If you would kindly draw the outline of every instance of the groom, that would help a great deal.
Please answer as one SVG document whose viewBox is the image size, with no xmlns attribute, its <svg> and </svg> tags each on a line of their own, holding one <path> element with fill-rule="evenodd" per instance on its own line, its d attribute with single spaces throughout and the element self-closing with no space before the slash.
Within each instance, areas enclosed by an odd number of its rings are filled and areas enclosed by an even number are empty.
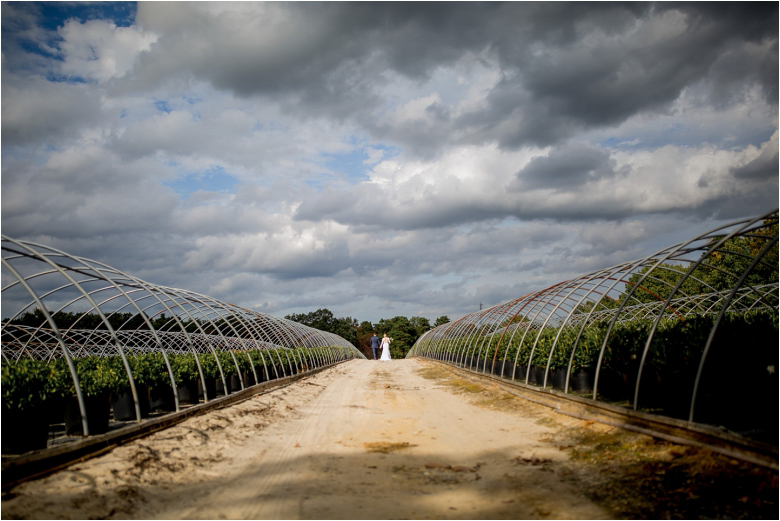
<svg viewBox="0 0 780 521">
<path fill-rule="evenodd" d="M 373 359 L 376 360 L 379 347 L 380 347 L 380 340 L 377 335 L 374 331 L 372 338 L 371 336 L 370 342 L 371 348 L 373 352 Z"/>
</svg>

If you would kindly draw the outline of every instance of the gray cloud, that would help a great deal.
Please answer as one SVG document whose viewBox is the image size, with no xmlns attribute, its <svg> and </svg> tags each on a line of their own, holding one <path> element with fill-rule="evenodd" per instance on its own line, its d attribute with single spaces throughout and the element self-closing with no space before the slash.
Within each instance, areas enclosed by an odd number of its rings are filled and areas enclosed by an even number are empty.
<svg viewBox="0 0 780 521">
<path fill-rule="evenodd" d="M 101 109 L 100 102 L 94 89 L 87 85 L 55 85 L 39 77 L 19 78 L 12 75 L 4 75 L 2 90 L 2 141 L 7 145 L 21 145 L 47 143 L 51 145 L 59 145 L 66 139 L 72 139 L 74 133 L 79 134 L 86 129 L 105 123 L 106 118 Z"/>
<path fill-rule="evenodd" d="M 728 219 L 770 210 L 778 203 L 777 106 L 777 5 L 740 3 L 179 3 L 149 2 L 119 27 L 100 8 L 59 24 L 43 23 L 44 4 L 3 4 L 2 231 L 101 260 L 156 283 L 183 287 L 277 315 L 330 307 L 336 313 L 374 320 L 397 314 L 456 315 L 507 300 L 589 270 L 641 256 Z"/>
<path fill-rule="evenodd" d="M 502 146 L 549 145 L 572 136 L 578 130 L 619 123 L 638 113 L 666 110 L 685 88 L 705 80 L 711 87 L 712 96 L 722 100 L 724 90 L 740 89 L 747 81 L 760 83 L 769 103 L 776 103 L 777 52 L 753 53 L 750 60 L 740 59 L 740 48 L 776 40 L 777 6 L 755 4 L 721 7 L 704 4 L 517 4 L 276 4 L 252 5 L 213 17 L 210 5 L 141 4 L 138 17 L 147 29 L 161 34 L 153 53 L 142 53 L 131 82 L 145 81 L 151 86 L 179 73 L 191 74 L 242 96 L 267 95 L 281 98 L 284 106 L 302 116 L 316 115 L 355 119 L 370 128 L 381 103 L 380 91 L 388 70 L 422 82 L 437 69 L 460 60 L 468 53 L 493 52 L 504 70 L 504 78 L 490 91 L 487 107 L 454 117 L 451 108 L 433 104 L 428 110 L 436 115 L 437 125 L 393 133 L 385 126 L 377 126 L 373 131 L 412 146 L 421 140 L 427 145 L 415 147 L 419 153 L 444 143 L 447 135 L 458 131 L 470 142 L 498 139 Z M 201 27 L 199 39 L 211 45 L 191 45 L 189 27 Z"/>
<path fill-rule="evenodd" d="M 611 178 L 616 175 L 615 166 L 615 161 L 610 158 L 609 152 L 580 143 L 572 143 L 552 150 L 547 156 L 540 156 L 533 159 L 521 170 L 516 174 L 520 183 L 520 188 L 552 188 L 568 191 L 575 190 L 583 184 L 588 182 Z"/>
</svg>

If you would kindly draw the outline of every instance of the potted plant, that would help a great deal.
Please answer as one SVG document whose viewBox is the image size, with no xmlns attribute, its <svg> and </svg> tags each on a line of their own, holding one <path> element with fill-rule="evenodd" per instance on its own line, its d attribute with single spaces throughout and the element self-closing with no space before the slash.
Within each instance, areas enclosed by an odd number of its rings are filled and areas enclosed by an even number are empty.
<svg viewBox="0 0 780 521">
<path fill-rule="evenodd" d="M 234 351 L 234 354 L 238 363 L 244 382 L 245 387 L 249 387 L 255 385 L 255 381 L 254 372 L 247 351 Z"/>
<path fill-rule="evenodd" d="M 126 373 L 118 371 L 116 363 L 107 357 L 89 356 L 74 360 L 83 400 L 85 405 L 89 434 L 93 435 L 107 432 L 109 424 L 111 394 L 117 391 L 121 385 L 121 381 L 127 378 Z M 66 435 L 83 434 L 82 419 L 81 412 L 76 395 L 74 384 L 72 380 L 66 389 L 65 419 Z"/>
<path fill-rule="evenodd" d="M 50 410 L 55 404 L 56 392 L 55 379 L 60 377 L 56 370 L 56 363 L 48 364 L 42 361 L 30 359 L 24 359 L 16 361 L 3 361 L 2 366 L 2 450 L 4 454 L 9 453 L 18 454 L 47 447 Z"/>
<path fill-rule="evenodd" d="M 206 353 L 198 356 L 205 381 L 201 382 L 202 389 L 204 392 L 204 398 L 207 396 L 209 400 L 213 399 L 217 397 L 217 379 L 221 379 L 219 369 L 216 361 L 216 357 L 211 353 Z"/>
<path fill-rule="evenodd" d="M 153 357 L 149 354 L 127 356 L 139 401 L 139 406 L 142 418 L 148 417 L 150 412 L 150 401 L 149 397 L 150 387 L 155 382 Z M 114 419 L 118 421 L 136 421 L 135 403 L 128 379 L 126 377 L 120 381 L 117 389 L 112 396 L 112 404 Z M 120 356 L 109 357 L 108 362 L 115 366 L 115 370 L 120 374 L 127 374 Z"/>
<path fill-rule="evenodd" d="M 258 379 L 257 383 L 261 383 L 270 379 L 274 369 L 269 364 L 269 360 L 267 354 L 265 356 L 262 351 L 258 349 L 250 350 L 248 354 L 254 364 Z"/>
<path fill-rule="evenodd" d="M 194 355 L 190 354 L 176 354 L 169 355 L 169 359 L 177 387 L 177 391 L 180 405 L 194 404 L 198 404 L 198 382 L 200 377 Z"/>
<path fill-rule="evenodd" d="M 605 329 L 603 325 L 595 324 L 587 326 L 582 332 L 572 362 L 572 373 L 570 379 L 570 384 L 574 391 L 578 392 L 587 393 L 592 392 L 595 378 L 595 371 L 599 353 L 603 340 Z"/>
</svg>

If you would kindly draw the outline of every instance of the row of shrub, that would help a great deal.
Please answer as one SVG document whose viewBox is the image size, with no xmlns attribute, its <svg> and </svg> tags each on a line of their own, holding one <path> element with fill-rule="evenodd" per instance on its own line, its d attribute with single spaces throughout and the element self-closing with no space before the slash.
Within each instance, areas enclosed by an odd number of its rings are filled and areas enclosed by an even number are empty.
<svg viewBox="0 0 780 521">
<path fill-rule="evenodd" d="M 570 389 L 592 392 L 595 372 L 601 348 L 607 338 L 598 383 L 599 399 L 636 405 L 641 409 L 687 419 L 690 411 L 694 386 L 704 350 L 714 325 L 715 315 L 681 317 L 673 316 L 662 319 L 653 335 L 641 373 L 638 404 L 634 404 L 637 379 L 640 375 L 640 364 L 653 320 L 638 320 L 616 323 L 607 336 L 609 322 L 592 323 L 584 328 L 567 326 L 562 329 L 528 330 L 524 337 L 522 328 L 513 335 L 506 333 L 499 347 L 500 334 L 437 341 L 417 347 L 418 354 L 457 363 L 476 371 L 492 373 L 512 379 L 542 386 L 546 372 L 546 385 L 563 389 L 575 340 L 580 336 L 574 356 L 570 376 Z M 778 397 L 778 316 L 773 312 L 726 313 L 717 327 L 703 367 L 696 397 L 695 420 L 743 431 L 754 429 L 753 437 L 762 438 L 777 435 Z M 590 380 L 581 390 L 572 385 L 572 380 L 579 376 Z M 552 346 L 558 336 L 558 341 L 550 358 Z"/>
<path fill-rule="evenodd" d="M 156 397 L 164 410 L 173 410 L 175 402 L 171 379 L 172 372 L 179 403 L 197 403 L 199 391 L 210 399 L 244 387 L 325 365 L 355 356 L 353 352 L 343 347 L 332 346 L 306 349 L 276 349 L 209 353 L 198 355 L 197 363 L 194 354 L 167 354 L 171 373 L 161 351 L 126 356 L 137 391 L 142 417 L 146 416 Z M 60 358 L 48 362 L 31 359 L 2 362 L 3 451 L 21 452 L 44 446 L 49 424 L 65 421 L 67 426 L 69 415 L 75 415 L 73 433 L 82 432 L 75 386 L 66 359 Z M 88 408 L 87 415 L 91 434 L 104 433 L 108 426 L 109 408 L 113 401 L 115 419 L 136 419 L 135 406 L 123 360 L 117 355 L 80 357 L 73 360 L 82 395 Z M 18 424 L 27 424 L 44 431 L 44 438 L 37 437 L 35 442 Z M 133 418 L 116 418 L 120 400 L 130 401 L 125 407 Z M 90 412 L 90 404 L 96 405 L 96 412 Z M 222 374 L 229 388 L 223 388 Z M 205 380 L 201 380 L 198 361 Z"/>
<path fill-rule="evenodd" d="M 237 351 L 231 352 L 223 351 L 197 355 L 205 379 L 221 378 L 219 366 L 226 377 L 242 372 L 256 374 L 262 381 L 296 373 L 299 368 L 308 369 L 345 356 L 342 347 L 322 348 Z M 31 359 L 24 359 L 16 361 L 2 361 L 2 399 L 4 408 L 22 410 L 33 406 L 50 397 L 63 397 L 76 396 L 75 387 L 65 359 L 59 358 L 48 362 Z M 129 389 L 129 382 L 121 356 L 92 356 L 73 359 L 82 393 L 87 396 L 125 391 Z M 151 387 L 170 386 L 171 380 L 163 354 L 159 351 L 126 356 L 136 384 Z M 194 354 L 167 354 L 175 382 L 179 385 L 195 382 L 201 378 Z"/>
<path fill-rule="evenodd" d="M 577 346 L 572 362 L 572 370 L 595 367 L 608 330 L 609 321 L 601 321 L 587 326 L 566 326 L 562 328 L 546 328 L 540 331 L 520 328 L 503 336 L 499 333 L 465 338 L 438 340 L 418 347 L 418 352 L 423 353 L 427 349 L 438 358 L 447 358 L 457 362 L 469 357 L 477 357 L 501 363 L 505 360 L 511 364 L 545 366 L 549 365 L 551 369 L 567 369 L 576 340 Z M 714 324 L 715 315 L 701 315 L 682 318 L 673 316 L 662 319 L 655 332 L 647 354 L 646 366 L 658 369 L 698 363 Z M 641 356 L 653 324 L 653 320 L 635 320 L 615 323 L 609 335 L 601 367 L 621 372 L 635 366 Z M 751 312 L 742 314 L 726 314 L 719 325 L 713 346 L 751 338 L 759 344 L 770 345 L 778 340 L 778 319 L 776 314 L 765 312 Z M 550 357 L 554 342 L 555 348 Z"/>
</svg>

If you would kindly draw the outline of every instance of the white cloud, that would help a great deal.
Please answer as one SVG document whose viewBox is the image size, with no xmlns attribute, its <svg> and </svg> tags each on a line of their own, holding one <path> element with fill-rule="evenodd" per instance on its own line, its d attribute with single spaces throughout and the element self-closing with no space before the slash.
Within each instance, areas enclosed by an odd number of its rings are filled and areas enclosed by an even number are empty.
<svg viewBox="0 0 780 521">
<path fill-rule="evenodd" d="M 69 20 L 57 31 L 63 40 L 59 47 L 62 56 L 61 73 L 67 76 L 89 80 L 106 81 L 112 78 L 124 76 L 133 66 L 139 54 L 144 51 L 148 51 L 158 36 L 152 33 L 141 31 L 136 27 L 117 27 L 112 21 L 92 20 L 82 23 L 76 20 Z"/>
<path fill-rule="evenodd" d="M 371 147 L 367 147 L 364 152 L 368 155 L 368 159 L 364 160 L 363 163 L 368 165 L 372 165 L 378 163 L 384 156 L 385 152 L 383 149 L 379 149 Z"/>
<path fill-rule="evenodd" d="M 532 9 L 524 3 L 445 5 L 434 16 L 413 4 L 179 3 L 140 3 L 135 23 L 126 26 L 96 17 L 64 20 L 57 31 L 43 29 L 34 13 L 14 4 L 3 8 L 2 213 L 4 234 L 49 242 L 65 250 L 95 257 L 160 284 L 183 287 L 279 315 L 328 307 L 338 314 L 373 320 L 399 314 L 459 315 L 593 269 L 640 256 L 729 218 L 767 211 L 777 206 L 777 109 L 766 80 L 777 67 L 777 35 L 747 10 L 725 17 L 691 6 L 588 4 L 576 15 L 551 2 Z"/>
</svg>

